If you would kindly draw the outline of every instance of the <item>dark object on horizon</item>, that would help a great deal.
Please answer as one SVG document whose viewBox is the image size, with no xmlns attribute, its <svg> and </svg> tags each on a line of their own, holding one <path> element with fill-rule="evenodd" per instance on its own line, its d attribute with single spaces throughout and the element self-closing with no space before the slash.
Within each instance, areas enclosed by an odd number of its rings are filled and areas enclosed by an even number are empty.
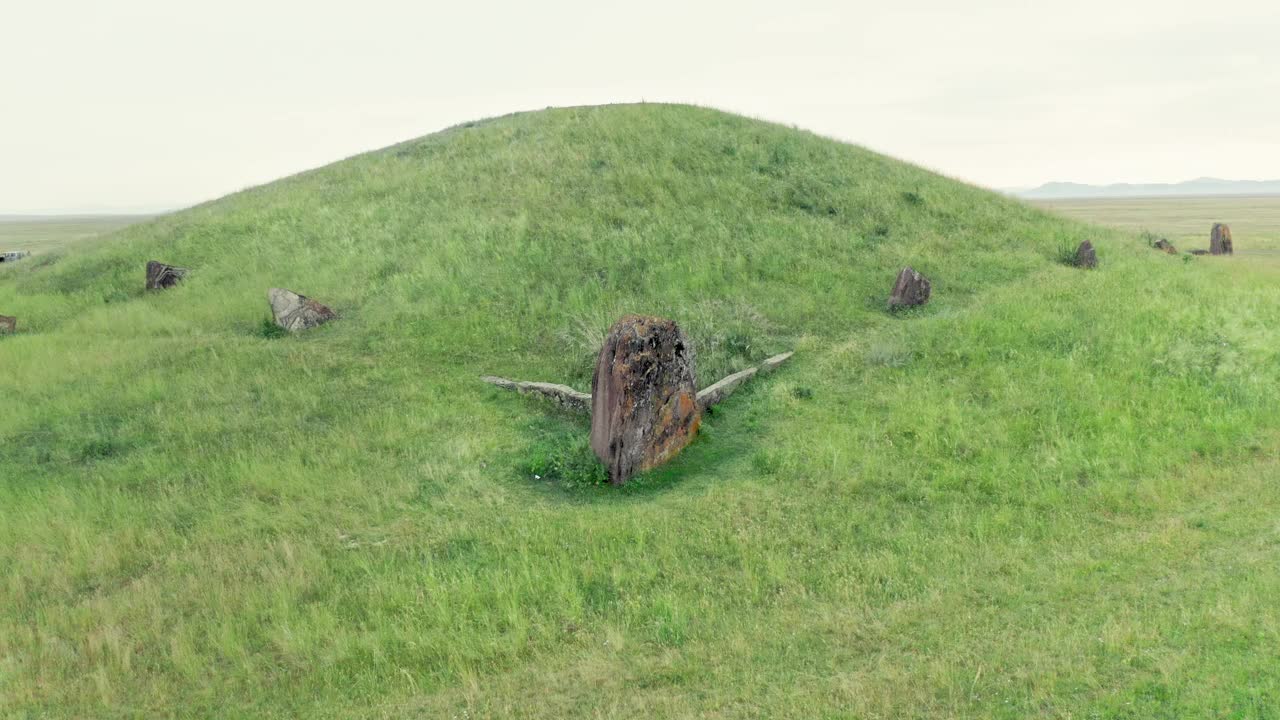
<svg viewBox="0 0 1280 720">
<path fill-rule="evenodd" d="M 1229 255 L 1233 254 L 1233 248 L 1231 232 L 1229 225 L 1222 223 L 1215 223 L 1211 231 L 1210 255 Z"/>
<path fill-rule="evenodd" d="M 7 251 L 0 254 L 0 263 L 15 262 L 29 256 L 29 253 L 21 251 Z"/>
<path fill-rule="evenodd" d="M 1076 251 L 1073 264 L 1078 268 L 1093 269 L 1097 267 L 1098 261 L 1095 249 L 1089 240 L 1085 240 L 1079 246 Z"/>
<path fill-rule="evenodd" d="M 11 334 L 16 333 L 17 327 L 17 318 L 8 316 L 0 315 L 0 334 Z"/>
<path fill-rule="evenodd" d="M 268 291 L 268 298 L 275 323 L 280 327 L 290 332 L 297 332 L 318 326 L 338 317 L 336 312 L 317 301 L 285 289 L 273 288 Z"/>
<path fill-rule="evenodd" d="M 674 322 L 663 318 L 629 315 L 616 322 L 607 335 L 598 357 L 592 383 L 592 417 L 590 441 L 592 449 L 607 469 L 612 484 L 624 484 L 633 474 L 658 466 L 673 457 L 692 441 L 700 425 L 701 413 L 697 399 L 695 354 L 686 336 Z"/>
<path fill-rule="evenodd" d="M 1153 247 L 1168 254 L 1174 255 L 1178 254 L 1177 248 L 1165 238 L 1161 238 L 1153 243 Z"/>
<path fill-rule="evenodd" d="M 152 290 L 168 289 L 176 285 L 186 277 L 189 270 L 152 260 L 147 263 L 146 272 L 146 290 Z"/>
<path fill-rule="evenodd" d="M 888 301 L 889 310 L 897 310 L 901 308 L 917 306 L 927 303 L 931 295 L 931 284 L 929 280 L 909 266 L 899 273 Z"/>
</svg>

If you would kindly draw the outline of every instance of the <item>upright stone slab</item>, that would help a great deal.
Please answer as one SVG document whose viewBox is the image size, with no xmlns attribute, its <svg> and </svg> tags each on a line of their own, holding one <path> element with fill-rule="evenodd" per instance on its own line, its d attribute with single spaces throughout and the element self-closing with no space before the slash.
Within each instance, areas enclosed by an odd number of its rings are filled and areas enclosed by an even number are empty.
<svg viewBox="0 0 1280 720">
<path fill-rule="evenodd" d="M 312 299 L 285 289 L 273 288 L 268 291 L 268 298 L 276 325 L 290 332 L 297 332 L 318 326 L 336 318 L 337 314 L 330 308 Z"/>
<path fill-rule="evenodd" d="M 673 321 L 654 317 L 630 315 L 622 318 L 610 329 L 598 358 L 592 382 L 592 421 L 590 441 L 593 450 L 607 468 L 612 483 L 623 484 L 634 474 L 660 465 L 678 453 L 694 438 L 700 423 L 700 410 L 697 400 L 695 354 L 685 335 Z"/>
<path fill-rule="evenodd" d="M 1233 254 L 1232 236 L 1229 225 L 1221 223 L 1217 223 L 1212 227 L 1211 234 L 1210 254 L 1215 255 L 1229 255 Z"/>
<path fill-rule="evenodd" d="M 147 263 L 146 274 L 146 290 L 159 290 L 171 288 L 183 280 L 188 273 L 188 269 L 173 266 L 153 260 Z"/>
<path fill-rule="evenodd" d="M 1168 254 L 1174 255 L 1178 254 L 1176 247 L 1166 239 L 1162 238 L 1156 241 L 1153 245 L 1154 248 L 1162 251 Z"/>
<path fill-rule="evenodd" d="M 897 310 L 903 308 L 922 305 L 928 302 L 931 294 L 931 285 L 929 280 L 909 266 L 899 273 L 888 301 L 889 310 Z"/>
<path fill-rule="evenodd" d="M 1098 263 L 1095 249 L 1089 240 L 1085 240 L 1079 246 L 1076 251 L 1074 261 L 1075 266 L 1081 268 L 1092 269 L 1097 267 Z"/>
<path fill-rule="evenodd" d="M 0 334 L 9 334 L 16 333 L 17 323 L 17 318 L 8 316 L 0 315 Z"/>
</svg>

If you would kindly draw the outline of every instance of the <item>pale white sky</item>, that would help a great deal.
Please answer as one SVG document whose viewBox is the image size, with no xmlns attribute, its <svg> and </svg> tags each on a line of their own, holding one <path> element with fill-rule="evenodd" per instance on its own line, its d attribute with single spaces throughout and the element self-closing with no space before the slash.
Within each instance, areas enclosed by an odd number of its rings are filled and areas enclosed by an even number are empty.
<svg viewBox="0 0 1280 720">
<path fill-rule="evenodd" d="M 1275 1 L 1079 0 L 1049 4 L 1025 0 L 834 1 L 546 0 L 540 2 L 252 0 L 6 0 L 0 19 L 0 212 L 170 207 L 190 204 L 475 118 L 541 107 L 641 100 L 692 102 L 801 126 L 993 187 L 1026 186 L 1050 180 L 1170 182 L 1206 175 L 1238 179 L 1280 178 L 1280 8 Z"/>
</svg>

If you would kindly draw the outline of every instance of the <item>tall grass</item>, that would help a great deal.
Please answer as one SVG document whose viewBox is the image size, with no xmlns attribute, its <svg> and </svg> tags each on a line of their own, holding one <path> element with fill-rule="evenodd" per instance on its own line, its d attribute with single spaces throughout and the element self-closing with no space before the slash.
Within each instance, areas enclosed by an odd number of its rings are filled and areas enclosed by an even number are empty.
<svg viewBox="0 0 1280 720">
<path fill-rule="evenodd" d="M 1117 232 L 1084 226 L 844 144 L 707 109 L 647 105 L 546 111 L 462 126 L 130 228 L 106 241 L 0 270 L 0 312 L 21 316 L 24 332 L 0 342 L 0 714 L 39 717 L 846 716 L 1269 717 L 1279 696 L 1275 487 L 1277 269 L 1233 261 L 1181 263 Z M 558 481 L 547 467 L 580 477 L 582 421 L 477 382 L 486 373 L 587 385 L 599 337 L 623 311 L 672 316 L 693 338 L 704 383 L 785 349 L 799 350 L 790 366 L 745 388 L 707 419 L 701 438 L 673 462 L 621 489 Z M 343 319 L 298 337 L 264 337 L 265 290 L 286 286 L 335 306 Z M 898 269 L 908 263 L 932 279 L 935 299 L 919 313 L 893 318 L 883 304 Z M 186 284 L 168 293 L 142 293 L 143 263 L 151 258 L 194 268 Z M 1056 263 L 1056 248 L 1088 238 L 1101 249 L 1102 268 L 1084 274 Z"/>
</svg>

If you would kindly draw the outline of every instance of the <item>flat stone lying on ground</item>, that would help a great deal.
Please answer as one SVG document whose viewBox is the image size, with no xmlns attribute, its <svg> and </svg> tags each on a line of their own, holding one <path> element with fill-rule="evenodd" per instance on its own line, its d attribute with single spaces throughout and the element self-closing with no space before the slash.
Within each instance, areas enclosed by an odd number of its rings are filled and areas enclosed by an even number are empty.
<svg viewBox="0 0 1280 720">
<path fill-rule="evenodd" d="M 673 321 L 655 317 L 629 315 L 619 320 L 610 330 L 598 356 L 592 383 L 592 419 L 590 441 L 591 447 L 608 471 L 611 482 L 622 485 L 634 474 L 661 465 L 682 450 L 696 435 L 701 419 L 701 411 L 697 399 L 695 354 L 685 335 Z"/>
<path fill-rule="evenodd" d="M 1161 238 L 1153 243 L 1153 248 L 1160 250 L 1168 254 L 1178 254 L 1176 247 L 1165 238 Z"/>
<path fill-rule="evenodd" d="M 1209 251 L 1202 249 L 1193 249 L 1188 252 L 1192 255 L 1208 255 Z"/>
<path fill-rule="evenodd" d="M 268 291 L 268 298 L 275 323 L 280 327 L 290 332 L 297 332 L 316 327 L 336 318 L 337 314 L 331 309 L 315 300 L 286 289 L 273 288 Z"/>
<path fill-rule="evenodd" d="M 591 408 L 591 395 L 577 391 L 565 385 L 541 382 L 516 381 L 494 376 L 484 376 L 480 379 L 495 386 L 525 394 L 536 394 L 551 399 L 571 410 L 589 412 Z"/>
<path fill-rule="evenodd" d="M 1215 255 L 1229 255 L 1233 254 L 1233 246 L 1231 233 L 1229 225 L 1222 223 L 1215 223 L 1211 230 L 1210 254 Z"/>
<path fill-rule="evenodd" d="M 699 409 L 704 410 L 720 402 L 734 391 L 747 380 L 756 375 L 770 372 L 791 358 L 794 352 L 786 352 L 766 359 L 760 366 L 746 369 L 728 376 L 697 393 L 697 398 Z"/>
<path fill-rule="evenodd" d="M 548 398 L 573 411 L 590 412 L 592 396 L 562 384 L 539 382 L 519 381 L 493 376 L 481 376 L 482 381 L 504 389 L 511 390 L 522 394 L 537 395 Z M 768 373 L 783 364 L 794 355 L 793 350 L 770 357 L 758 366 L 734 373 L 707 387 L 697 393 L 698 406 L 704 411 L 722 401 L 730 395 L 747 380 L 756 375 Z"/>
<path fill-rule="evenodd" d="M 888 308 L 892 310 L 922 305 L 929 301 L 931 293 L 931 284 L 929 280 L 909 266 L 899 273 L 888 301 Z"/>
<path fill-rule="evenodd" d="M 622 318 L 612 327 L 597 359 L 591 395 L 561 384 L 518 381 L 484 375 L 481 380 L 501 388 L 546 397 L 571 410 L 591 412 L 591 446 L 607 469 L 612 483 L 623 484 L 635 473 L 655 467 L 670 459 L 692 440 L 699 426 L 702 412 L 729 396 L 750 377 L 772 371 L 790 359 L 794 353 L 789 351 L 766 359 L 760 366 L 737 372 L 695 394 L 696 371 L 693 347 L 673 321 L 633 315 Z"/>
<path fill-rule="evenodd" d="M 1096 252 L 1092 244 L 1089 240 L 1084 240 L 1076 250 L 1073 263 L 1076 267 L 1089 269 L 1096 268 L 1098 263 Z"/>
<path fill-rule="evenodd" d="M 158 290 L 171 288 L 184 279 L 189 271 L 187 269 L 174 266 L 152 260 L 147 263 L 146 272 L 146 290 Z"/>
<path fill-rule="evenodd" d="M 16 333 L 17 325 L 17 318 L 15 317 L 0 315 L 0 334 L 9 334 Z"/>
</svg>

